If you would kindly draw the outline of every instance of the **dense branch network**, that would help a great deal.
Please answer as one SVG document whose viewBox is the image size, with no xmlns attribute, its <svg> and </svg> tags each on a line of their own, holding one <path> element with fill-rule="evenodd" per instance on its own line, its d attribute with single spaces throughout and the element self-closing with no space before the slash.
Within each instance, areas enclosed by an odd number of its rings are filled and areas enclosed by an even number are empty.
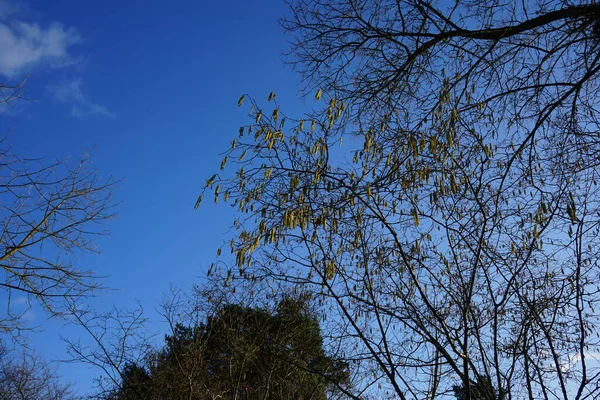
<svg viewBox="0 0 600 400">
<path fill-rule="evenodd" d="M 0 152 L 0 267 L 4 273 L 4 278 L 0 283 L 7 297 L 9 305 L 0 325 L 1 330 L 14 335 L 18 334 L 18 329 L 24 327 L 21 316 L 26 310 L 23 299 L 30 298 L 40 302 L 47 310 L 56 315 L 65 309 L 66 303 L 91 293 L 99 287 L 92 271 L 78 268 L 74 264 L 75 259 L 87 252 L 97 252 L 92 238 L 107 233 L 98 225 L 113 216 L 112 210 L 111 193 L 113 185 L 112 181 L 101 181 L 95 171 L 87 169 L 85 157 L 80 163 L 72 163 L 67 160 L 45 165 L 39 160 L 17 158 L 8 148 Z"/>
<path fill-rule="evenodd" d="M 370 372 L 356 387 L 355 397 L 440 398 L 455 394 L 472 398 L 581 399 L 598 397 L 600 370 L 592 355 L 599 351 L 598 326 L 600 230 L 598 73 L 600 69 L 600 43 L 596 29 L 600 6 L 594 3 L 551 1 L 507 2 L 357 1 L 353 0 L 301 1 L 292 2 L 292 16 L 282 22 L 295 41 L 290 60 L 302 71 L 317 100 L 328 99 L 328 105 L 299 119 L 284 115 L 272 93 L 272 112 L 252 100 L 250 125 L 241 128 L 222 164 L 222 170 L 233 166 L 235 174 L 219 173 L 207 181 L 204 189 L 237 208 L 236 235 L 229 244 L 237 267 L 211 270 L 225 281 L 248 280 L 277 290 L 299 288 L 321 298 L 331 345 L 346 349 L 346 356 Z"/>
</svg>

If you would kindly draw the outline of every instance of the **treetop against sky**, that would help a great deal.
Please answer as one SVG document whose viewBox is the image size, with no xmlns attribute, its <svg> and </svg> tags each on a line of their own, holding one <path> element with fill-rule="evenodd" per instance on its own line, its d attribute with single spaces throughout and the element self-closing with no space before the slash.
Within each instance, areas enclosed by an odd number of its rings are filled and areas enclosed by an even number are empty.
<svg viewBox="0 0 600 400">
<path fill-rule="evenodd" d="M 234 107 L 241 92 L 268 95 L 270 90 L 279 90 L 288 103 L 297 105 L 295 79 L 290 71 L 280 63 L 280 54 L 286 45 L 276 18 L 286 12 L 284 4 L 240 1 L 226 3 L 182 2 L 170 4 L 154 1 L 138 4 L 127 2 L 84 3 L 75 1 L 16 1 L 0 1 L 0 82 L 16 84 L 27 78 L 22 100 L 1 106 L 0 131 L 13 152 L 21 157 L 42 158 L 50 162 L 70 156 L 77 161 L 85 152 L 91 153 L 90 168 L 98 170 L 100 177 L 121 179 L 114 193 L 114 203 L 119 203 L 118 218 L 104 225 L 112 234 L 95 240 L 101 254 L 83 256 L 75 264 L 105 278 L 101 284 L 112 289 L 89 301 L 99 310 L 108 310 L 114 305 L 132 307 L 139 301 L 145 306 L 146 313 L 159 319 L 154 310 L 157 299 L 173 285 L 186 285 L 196 277 L 204 276 L 229 226 L 229 213 L 227 209 L 194 211 L 193 205 L 204 176 L 220 159 L 218 155 L 229 142 L 229 133 L 236 132 L 244 117 Z M 64 359 L 64 347 L 57 333 L 78 335 L 83 333 L 71 327 L 63 328 L 61 321 L 47 320 L 43 310 L 29 309 L 25 296 L 17 299 L 31 324 L 44 326 L 45 332 L 30 339 L 46 357 Z M 97 372 L 78 365 L 61 365 L 61 372 L 87 390 Z"/>
<path fill-rule="evenodd" d="M 137 298 L 148 310 L 167 284 L 206 274 L 224 290 L 300 291 L 320 305 L 324 343 L 360 371 L 344 395 L 358 399 L 371 392 L 399 398 L 427 398 L 479 391 L 483 398 L 594 398 L 598 389 L 598 266 L 600 215 L 598 192 L 598 75 L 600 71 L 599 6 L 593 2 L 535 1 L 497 3 L 492 1 L 297 0 L 288 4 L 237 1 L 232 4 L 81 4 L 77 2 L 0 2 L 0 77 L 14 86 L 28 79 L 21 97 L 32 99 L 2 105 L 2 127 L 16 155 L 54 159 L 91 150 L 100 175 L 125 177 L 115 199 L 123 201 L 111 236 L 97 241 L 105 252 L 99 257 L 84 256 L 76 261 L 103 276 L 108 287 L 120 289 L 92 300 L 94 307 L 128 306 Z M 61 331 L 34 306 L 27 317 L 53 331 Z M 219 205 L 192 206 L 199 193 Z M 58 346 L 46 339 L 39 348 L 51 355 Z M 89 379 L 88 373 L 65 368 L 74 379 Z M 303 105 L 298 91 L 308 95 Z"/>
</svg>

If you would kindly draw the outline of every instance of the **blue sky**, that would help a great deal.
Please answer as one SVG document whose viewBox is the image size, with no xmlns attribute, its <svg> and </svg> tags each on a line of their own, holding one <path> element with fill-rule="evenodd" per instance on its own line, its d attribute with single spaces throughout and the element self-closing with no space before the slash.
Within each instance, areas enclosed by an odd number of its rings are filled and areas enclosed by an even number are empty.
<svg viewBox="0 0 600 400">
<path fill-rule="evenodd" d="M 204 181 L 217 170 L 223 151 L 246 119 L 244 112 L 235 105 L 241 93 L 247 93 L 265 101 L 269 92 L 275 91 L 284 110 L 300 105 L 298 78 L 280 59 L 287 43 L 277 20 L 288 12 L 282 1 L 104 1 L 100 2 L 67 0 L 39 1 L 0 1 L 0 81 L 15 83 L 28 75 L 27 96 L 30 100 L 2 109 L 0 116 L 0 137 L 8 136 L 15 153 L 22 156 L 54 159 L 69 156 L 77 158 L 87 151 L 93 152 L 93 162 L 104 177 L 124 178 L 116 195 L 122 203 L 118 210 L 118 218 L 108 225 L 113 235 L 98 241 L 102 254 L 81 259 L 80 264 L 108 277 L 104 283 L 112 289 L 93 301 L 96 308 L 107 309 L 112 306 L 133 307 L 138 300 L 153 319 L 158 299 L 173 285 L 189 285 L 205 274 L 231 223 L 231 212 L 225 207 L 206 206 L 194 212 L 193 205 Z M 36 315 L 32 318 L 47 329 L 31 339 L 47 357 L 64 357 L 64 348 L 58 338 L 61 325 Z M 66 377 L 79 381 L 82 390 L 87 389 L 95 372 L 67 364 L 60 369 Z"/>
</svg>

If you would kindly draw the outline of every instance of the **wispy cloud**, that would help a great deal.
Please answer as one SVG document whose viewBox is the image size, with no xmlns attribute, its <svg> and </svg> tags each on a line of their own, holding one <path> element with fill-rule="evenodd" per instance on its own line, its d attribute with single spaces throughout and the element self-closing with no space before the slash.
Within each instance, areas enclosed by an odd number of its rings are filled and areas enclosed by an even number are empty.
<svg viewBox="0 0 600 400">
<path fill-rule="evenodd" d="M 80 118 L 88 116 L 102 116 L 112 118 L 116 115 L 102 105 L 90 101 L 83 90 L 83 83 L 80 77 L 70 80 L 65 80 L 49 85 L 48 90 L 49 95 L 58 101 L 70 105 L 71 109 L 70 108 L 71 115 Z"/>
<path fill-rule="evenodd" d="M 11 83 L 18 82 L 29 74 L 38 70 L 52 71 L 61 70 L 61 74 L 69 79 L 58 80 L 46 85 L 50 97 L 70 108 L 70 114 L 75 117 L 82 118 L 89 116 L 100 116 L 114 118 L 115 114 L 106 107 L 91 101 L 84 91 L 84 85 L 81 75 L 81 57 L 74 56 L 73 47 L 81 42 L 81 37 L 75 28 L 65 26 L 58 22 L 43 25 L 35 22 L 23 22 L 20 17 L 25 14 L 32 15 L 26 2 L 17 4 L 6 0 L 0 0 L 0 82 L 7 81 Z M 0 103 L 0 111 L 5 112 L 7 106 Z M 51 75 L 46 75 L 50 79 L 56 79 Z"/>
<path fill-rule="evenodd" d="M 568 372 L 581 367 L 578 365 L 581 361 L 581 353 L 575 353 L 569 357 L 568 361 L 562 363 L 561 368 L 562 372 Z M 600 352 L 589 351 L 585 351 L 584 355 L 588 363 L 592 362 L 595 365 L 600 365 Z"/>
<path fill-rule="evenodd" d="M 27 73 L 40 66 L 53 67 L 62 67 L 73 64 L 75 60 L 69 53 L 69 48 L 80 42 L 80 37 L 74 28 L 66 28 L 60 23 L 53 23 L 46 27 L 41 26 L 35 23 L 19 22 L 13 22 L 9 24 L 0 23 L 0 74 L 8 78 L 12 78 L 19 74 Z"/>
</svg>

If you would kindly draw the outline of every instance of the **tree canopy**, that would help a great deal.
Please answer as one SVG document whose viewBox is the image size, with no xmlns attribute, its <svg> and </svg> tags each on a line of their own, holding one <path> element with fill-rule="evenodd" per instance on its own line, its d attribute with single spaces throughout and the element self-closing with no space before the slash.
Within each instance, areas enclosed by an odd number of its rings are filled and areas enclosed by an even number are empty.
<svg viewBox="0 0 600 400">
<path fill-rule="evenodd" d="M 203 323 L 193 326 L 175 325 L 172 334 L 165 337 L 165 346 L 160 350 L 148 355 L 146 366 L 127 364 L 122 374 L 123 380 L 119 388 L 107 397 L 120 400 L 141 399 L 215 399 L 219 398 L 256 399 L 325 399 L 327 394 L 348 383 L 348 365 L 342 361 L 325 354 L 319 324 L 304 300 L 288 298 L 280 302 L 275 310 L 229 304 L 222 306 Z"/>
<path fill-rule="evenodd" d="M 600 70 L 599 4 L 562 1 L 497 2 L 493 1 L 442 2 L 423 0 L 299 0 L 291 2 L 292 15 L 282 22 L 294 41 L 289 59 L 302 73 L 308 88 L 325 106 L 298 118 L 285 114 L 272 92 L 269 108 L 250 97 L 250 122 L 241 128 L 221 164 L 221 170 L 206 182 L 203 193 L 236 206 L 238 213 L 233 225 L 238 231 L 229 244 L 236 261 L 233 268 L 214 267 L 210 273 L 228 283 L 240 279 L 289 290 L 290 286 L 316 295 L 329 316 L 323 329 L 331 345 L 344 350 L 343 358 L 358 363 L 366 377 L 351 395 L 362 399 L 368 394 L 416 399 L 454 395 L 453 387 L 463 387 L 463 398 L 476 399 L 473 382 L 484 382 L 498 398 L 593 398 L 599 394 L 600 372 L 593 356 L 600 351 L 598 335 L 600 199 L 598 191 L 600 144 L 598 74 Z"/>
</svg>

